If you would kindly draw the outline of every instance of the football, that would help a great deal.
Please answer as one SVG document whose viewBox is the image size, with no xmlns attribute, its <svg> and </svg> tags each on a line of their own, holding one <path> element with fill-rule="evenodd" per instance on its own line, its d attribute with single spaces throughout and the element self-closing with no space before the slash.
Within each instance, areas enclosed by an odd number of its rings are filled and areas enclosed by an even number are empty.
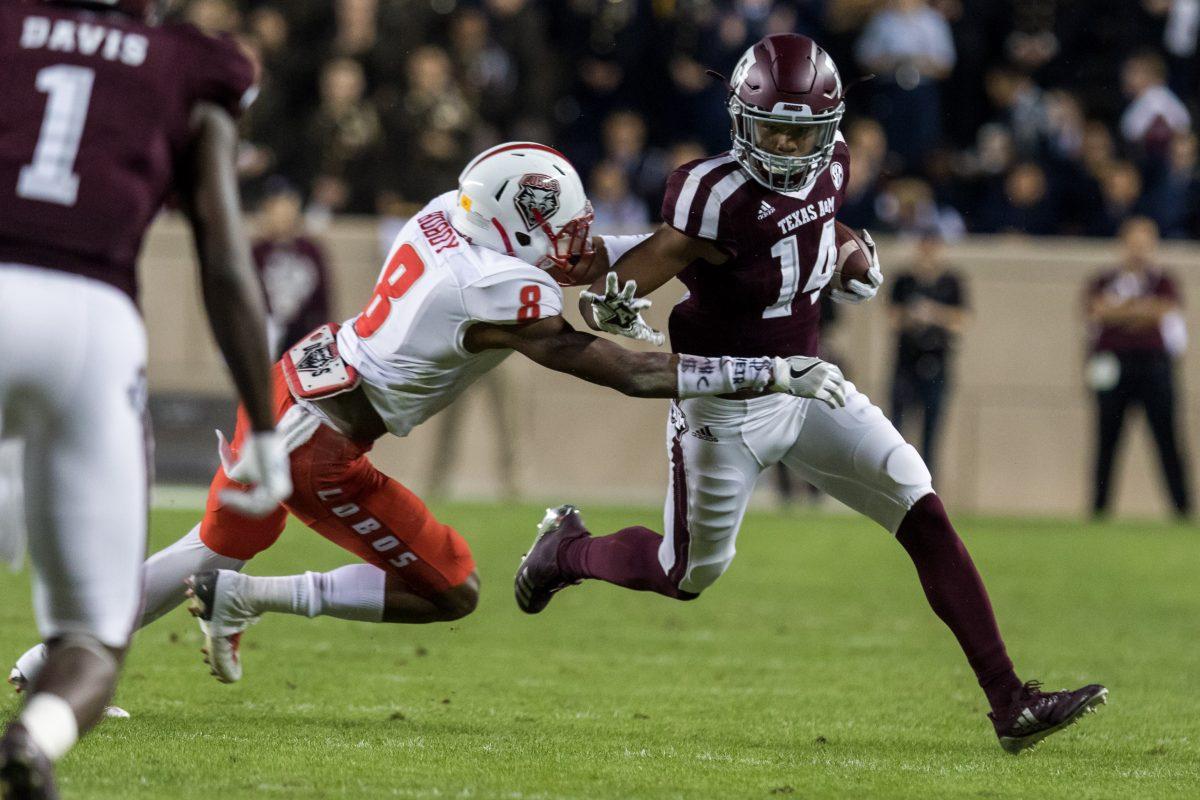
<svg viewBox="0 0 1200 800">
<path fill-rule="evenodd" d="M 859 234 L 849 227 L 839 222 L 835 222 L 835 239 L 837 254 L 834 277 L 838 281 L 837 286 L 844 289 L 848 280 L 864 280 L 871 265 L 871 257 L 867 246 Z"/>
</svg>

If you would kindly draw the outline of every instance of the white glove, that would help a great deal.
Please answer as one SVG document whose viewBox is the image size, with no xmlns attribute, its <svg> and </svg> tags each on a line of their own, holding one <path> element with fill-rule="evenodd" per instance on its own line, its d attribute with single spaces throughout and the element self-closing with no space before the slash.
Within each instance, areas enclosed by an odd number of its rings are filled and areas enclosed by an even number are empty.
<svg viewBox="0 0 1200 800">
<path fill-rule="evenodd" d="M 277 509 L 291 494 L 293 489 L 290 474 L 290 453 L 310 439 L 320 425 L 320 419 L 295 405 L 283 417 L 274 431 L 251 433 L 242 443 L 237 460 L 222 431 L 217 431 L 218 449 L 223 469 L 231 480 L 249 486 L 247 490 L 225 489 L 220 493 L 219 500 L 244 515 L 259 518 L 265 517 Z"/>
<path fill-rule="evenodd" d="M 874 297 L 883 282 L 883 278 L 876 247 L 869 233 L 863 229 L 862 238 L 868 249 L 871 261 L 871 265 L 866 276 L 867 281 L 851 280 L 847 284 L 845 289 L 835 287 L 830 290 L 830 297 L 837 302 L 851 304 L 863 303 Z"/>
<path fill-rule="evenodd" d="M 843 407 L 845 403 L 845 379 L 839 368 L 833 364 L 814 357 L 802 356 L 794 356 L 786 358 L 775 357 L 774 362 L 775 380 L 771 388 L 773 391 L 786 393 L 796 396 L 816 399 L 825 403 L 832 408 Z"/>
<path fill-rule="evenodd" d="M 637 286 L 635 280 L 629 280 L 621 288 L 616 272 L 609 271 L 606 276 L 605 293 L 601 295 L 585 290 L 580 296 L 591 304 L 594 319 L 600 330 L 661 346 L 666 339 L 662 333 L 651 328 L 642 317 L 640 312 L 653 304 L 649 299 L 635 297 Z"/>
</svg>

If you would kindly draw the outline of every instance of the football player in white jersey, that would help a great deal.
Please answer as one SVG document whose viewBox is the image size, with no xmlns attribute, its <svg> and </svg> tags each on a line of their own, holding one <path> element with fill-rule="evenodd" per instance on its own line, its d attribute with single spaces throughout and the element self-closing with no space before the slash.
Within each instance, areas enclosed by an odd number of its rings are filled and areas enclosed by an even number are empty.
<svg viewBox="0 0 1200 800">
<path fill-rule="evenodd" d="M 437 196 L 407 223 L 392 245 L 373 295 L 360 315 L 341 326 L 325 325 L 287 351 L 275 369 L 275 414 L 290 455 L 294 493 L 267 518 L 252 520 L 225 504 L 226 490 L 238 486 L 237 455 L 249 425 L 242 412 L 232 445 L 220 440 L 223 466 L 214 477 L 204 518 L 190 533 L 146 561 L 144 625 L 185 600 L 185 586 L 205 632 L 207 657 L 214 675 L 226 683 L 241 678 L 238 644 L 242 631 L 265 612 L 332 616 L 362 621 L 419 623 L 457 619 L 473 611 L 480 590 L 469 546 L 455 530 L 437 520 L 418 497 L 370 464 L 366 454 L 383 434 L 403 436 L 454 400 L 467 385 L 516 351 L 544 366 L 639 397 L 687 398 L 751 389 L 785 392 L 835 405 L 842 404 L 842 378 L 838 369 L 815 358 L 732 358 L 634 352 L 574 329 L 563 319 L 561 284 L 593 279 L 630 241 L 593 242 L 588 233 L 592 212 L 577 173 L 563 155 L 539 143 L 508 143 L 481 153 L 462 171 L 458 191 Z M 326 572 L 279 577 L 250 577 L 237 571 L 281 535 L 288 513 L 365 561 Z M 36 672 L 42 650 L 35 647 L 20 658 L 9 680 L 20 686 Z M 626 327 L 643 325 L 635 309 Z"/>
</svg>

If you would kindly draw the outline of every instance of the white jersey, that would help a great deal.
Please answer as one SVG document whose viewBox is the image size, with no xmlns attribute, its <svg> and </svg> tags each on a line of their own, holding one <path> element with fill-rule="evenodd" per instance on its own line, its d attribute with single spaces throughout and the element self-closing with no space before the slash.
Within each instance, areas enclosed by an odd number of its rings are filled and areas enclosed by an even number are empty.
<svg viewBox="0 0 1200 800">
<path fill-rule="evenodd" d="M 457 194 L 449 191 L 431 201 L 402 228 L 391 247 L 373 296 L 362 313 L 344 324 L 337 337 L 340 355 L 360 373 L 365 393 L 393 435 L 402 436 L 452 402 L 472 382 L 506 358 L 512 350 L 467 351 L 462 343 L 467 329 L 476 322 L 516 324 L 562 314 L 562 291 L 546 272 L 516 258 L 471 244 L 451 227 L 448 216 Z"/>
</svg>

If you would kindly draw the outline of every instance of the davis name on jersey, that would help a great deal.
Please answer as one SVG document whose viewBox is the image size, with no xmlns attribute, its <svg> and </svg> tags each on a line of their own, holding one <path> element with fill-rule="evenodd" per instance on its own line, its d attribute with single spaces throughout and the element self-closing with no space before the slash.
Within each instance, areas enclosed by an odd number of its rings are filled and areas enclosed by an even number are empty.
<svg viewBox="0 0 1200 800">
<path fill-rule="evenodd" d="M 149 42 L 146 36 L 89 22 L 78 22 L 65 18 L 52 21 L 46 16 L 35 15 L 24 18 L 19 46 L 24 49 L 36 49 L 41 48 L 64 53 L 78 52 L 83 55 L 96 55 L 108 61 L 118 61 L 128 66 L 139 66 L 145 62 Z"/>
<path fill-rule="evenodd" d="M 210 38 L 191 25 L 151 26 L 130 17 L 44 3 L 0 3 L 0 219 L 0 260 L 71 272 L 115 286 L 132 297 L 136 296 L 135 263 L 143 236 L 170 189 L 174 171 L 189 141 L 191 112 L 198 102 L 216 103 L 235 115 L 253 94 L 254 67 L 231 38 Z"/>
<path fill-rule="evenodd" d="M 673 351 L 708 356 L 761 356 L 818 355 L 820 313 L 819 294 L 831 278 L 836 265 L 835 216 L 844 199 L 849 167 L 848 147 L 840 133 L 836 136 L 832 162 L 799 191 L 784 193 L 761 186 L 727 153 L 685 164 L 669 177 L 662 209 L 663 221 L 689 236 L 711 240 L 731 257 L 719 266 L 703 262 L 690 265 L 679 274 L 689 293 L 673 308 L 669 325 Z"/>
<path fill-rule="evenodd" d="M 471 244 L 449 224 L 449 213 L 457 198 L 454 191 L 436 197 L 402 228 L 390 250 L 374 294 L 362 313 L 339 329 L 338 345 L 341 356 L 361 374 L 363 389 L 393 435 L 402 436 L 452 402 L 471 383 L 512 353 L 508 350 L 467 351 L 462 343 L 467 329 L 475 323 L 517 324 L 562 314 L 562 291 L 546 272 L 511 256 Z"/>
</svg>

